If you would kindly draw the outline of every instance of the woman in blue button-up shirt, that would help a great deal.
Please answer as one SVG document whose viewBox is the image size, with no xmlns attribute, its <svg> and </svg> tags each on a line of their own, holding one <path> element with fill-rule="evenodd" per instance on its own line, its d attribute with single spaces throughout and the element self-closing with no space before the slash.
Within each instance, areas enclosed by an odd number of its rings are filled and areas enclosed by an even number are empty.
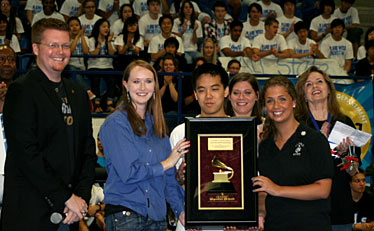
<svg viewBox="0 0 374 231">
<path fill-rule="evenodd" d="M 184 222 L 184 192 L 175 179 L 175 164 L 188 150 L 189 142 L 184 140 L 179 141 L 175 148 L 171 151 L 169 140 L 166 134 L 166 127 L 163 115 L 156 72 L 148 63 L 139 60 L 133 62 L 126 68 L 123 78 L 123 98 L 116 111 L 107 118 L 100 131 L 100 138 L 104 148 L 106 157 L 106 168 L 109 175 L 104 189 L 105 199 L 104 198 L 106 217 L 106 230 L 166 230 L 166 200 L 170 204 L 175 214 L 180 220 Z"/>
</svg>

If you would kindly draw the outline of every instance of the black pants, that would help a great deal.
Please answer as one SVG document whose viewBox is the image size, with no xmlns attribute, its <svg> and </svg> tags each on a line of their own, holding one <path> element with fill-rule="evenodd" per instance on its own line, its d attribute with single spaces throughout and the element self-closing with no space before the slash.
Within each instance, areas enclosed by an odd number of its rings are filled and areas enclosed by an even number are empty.
<svg viewBox="0 0 374 231">
<path fill-rule="evenodd" d="M 116 85 L 116 77 L 118 76 L 110 75 L 105 75 L 95 74 L 93 75 L 89 75 L 89 79 L 91 80 L 91 91 L 96 95 L 96 99 L 94 100 L 100 100 L 101 93 L 100 88 L 100 81 L 102 77 L 106 83 L 107 87 L 107 93 L 108 99 L 114 100 L 112 99 L 115 97 Z M 93 69 L 89 69 L 89 71 L 112 71 L 114 70 L 110 68 L 106 69 L 102 69 L 92 68 Z"/>
</svg>

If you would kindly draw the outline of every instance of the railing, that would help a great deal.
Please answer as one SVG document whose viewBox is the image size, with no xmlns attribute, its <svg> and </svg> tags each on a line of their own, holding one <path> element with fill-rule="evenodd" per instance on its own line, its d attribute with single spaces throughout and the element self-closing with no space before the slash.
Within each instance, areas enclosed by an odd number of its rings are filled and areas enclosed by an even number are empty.
<svg viewBox="0 0 374 231">
<path fill-rule="evenodd" d="M 64 71 L 64 73 L 70 73 L 74 80 L 77 74 L 91 75 L 100 73 L 102 75 L 115 75 L 122 76 L 124 71 L 88 71 L 90 70 L 82 71 L 76 71 L 70 70 L 68 71 Z M 182 110 L 182 106 L 183 98 L 182 94 L 178 94 L 178 109 L 176 115 L 165 114 L 165 118 L 177 118 L 178 124 L 182 122 L 183 118 L 187 116 L 195 116 L 193 115 L 183 114 Z M 182 76 L 190 76 L 193 74 L 190 72 L 185 72 L 171 73 L 159 72 L 158 75 L 173 75 L 178 77 L 178 92 L 182 93 Z M 330 78 L 337 79 L 360 79 L 369 80 L 369 79 L 373 81 L 374 75 L 370 76 L 330 76 Z M 115 58 L 119 56 L 117 55 L 73 55 L 71 57 L 95 58 Z M 34 56 L 31 54 L 23 54 L 18 56 L 18 67 L 22 67 L 22 63 L 23 59 Z M 255 76 L 261 78 L 267 78 L 278 75 L 255 74 Z M 93 113 L 93 117 L 104 117 L 108 114 L 100 113 Z M 28 69 L 19 68 L 18 71 L 19 74 L 25 73 Z M 293 78 L 298 77 L 294 75 L 282 75 L 289 78 Z"/>
</svg>

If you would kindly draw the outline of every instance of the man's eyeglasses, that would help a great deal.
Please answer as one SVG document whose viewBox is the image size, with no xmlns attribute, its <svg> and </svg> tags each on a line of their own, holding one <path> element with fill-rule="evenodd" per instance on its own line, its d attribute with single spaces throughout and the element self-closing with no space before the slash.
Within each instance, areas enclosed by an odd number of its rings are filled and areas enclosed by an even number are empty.
<svg viewBox="0 0 374 231">
<path fill-rule="evenodd" d="M 38 44 L 47 46 L 49 48 L 56 50 L 60 48 L 60 46 L 63 50 L 67 50 L 69 49 L 70 51 L 71 45 L 67 43 L 63 44 L 59 45 L 61 44 L 55 43 L 38 43 Z"/>
<path fill-rule="evenodd" d="M 15 57 L 13 57 L 7 56 L 9 57 L 4 56 L 0 56 L 0 64 L 5 64 L 5 63 L 7 59 L 8 63 L 15 63 L 16 61 Z"/>
<path fill-rule="evenodd" d="M 2 3 L 1 5 L 0 3 L 1 7 L 7 7 L 11 4 L 6 3 Z"/>
</svg>

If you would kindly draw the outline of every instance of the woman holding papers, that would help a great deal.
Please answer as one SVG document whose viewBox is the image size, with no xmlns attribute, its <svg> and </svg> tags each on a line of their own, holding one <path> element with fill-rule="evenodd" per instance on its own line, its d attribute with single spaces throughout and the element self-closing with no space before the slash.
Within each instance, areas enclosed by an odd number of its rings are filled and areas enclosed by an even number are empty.
<svg viewBox="0 0 374 231">
<path fill-rule="evenodd" d="M 328 141 L 320 133 L 296 120 L 294 114 L 294 109 L 296 105 L 296 91 L 291 81 L 285 77 L 272 77 L 265 83 L 260 97 L 264 103 L 267 113 L 266 118 L 261 136 L 262 140 L 259 146 L 259 159 L 258 163 L 260 176 L 253 177 L 254 192 L 259 192 L 259 217 L 265 217 L 264 227 L 266 231 L 318 231 L 331 231 L 329 211 L 329 198 L 333 173 L 333 162 L 330 156 Z"/>
<path fill-rule="evenodd" d="M 328 138 L 335 123 L 339 121 L 353 127 L 355 127 L 351 119 L 342 113 L 337 100 L 335 87 L 333 83 L 326 73 L 320 70 L 316 67 L 312 66 L 304 73 L 300 77 L 296 85 L 297 97 L 297 102 L 296 113 L 298 120 L 304 122 L 309 126 L 321 132 L 327 138 Z M 350 178 L 346 171 L 342 170 L 338 166 L 342 161 L 342 157 L 346 155 L 348 151 L 348 146 L 353 145 L 352 141 L 348 137 L 342 140 L 340 144 L 331 152 L 334 159 L 335 173 L 333 180 L 331 195 L 331 219 L 333 230 L 351 230 L 353 222 L 353 207 L 350 188 L 349 184 Z M 357 148 L 354 153 L 359 157 L 361 151 Z"/>
</svg>

